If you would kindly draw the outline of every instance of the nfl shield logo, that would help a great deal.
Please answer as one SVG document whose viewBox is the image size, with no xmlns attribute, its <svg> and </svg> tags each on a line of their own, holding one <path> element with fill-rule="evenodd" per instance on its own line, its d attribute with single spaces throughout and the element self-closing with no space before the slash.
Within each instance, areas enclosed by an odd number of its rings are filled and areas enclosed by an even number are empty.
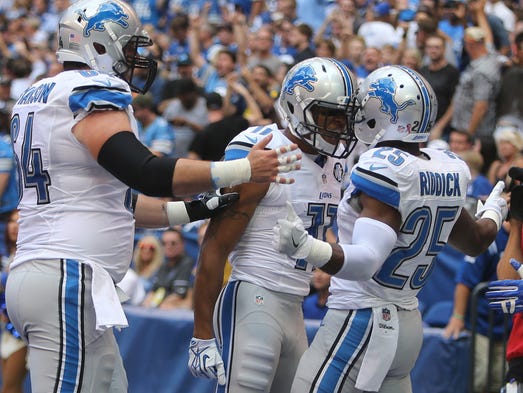
<svg viewBox="0 0 523 393">
<path fill-rule="evenodd" d="M 264 304 L 264 300 L 263 296 L 257 295 L 255 298 L 255 304 L 259 305 L 263 305 Z"/>
<path fill-rule="evenodd" d="M 389 321 L 391 318 L 390 310 L 387 308 L 382 308 L 382 319 L 385 321 Z"/>
</svg>

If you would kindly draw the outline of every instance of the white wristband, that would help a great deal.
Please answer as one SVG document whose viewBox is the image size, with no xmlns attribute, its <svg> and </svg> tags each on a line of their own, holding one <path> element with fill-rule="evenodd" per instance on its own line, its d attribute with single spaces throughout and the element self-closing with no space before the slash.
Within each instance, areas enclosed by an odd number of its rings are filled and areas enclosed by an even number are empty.
<svg viewBox="0 0 523 393">
<path fill-rule="evenodd" d="M 498 232 L 499 231 L 501 227 L 502 223 L 500 220 L 500 214 L 493 210 L 486 210 L 481 216 L 481 218 L 486 218 L 490 219 L 494 221 L 497 227 Z"/>
<path fill-rule="evenodd" d="M 317 267 L 321 268 L 323 266 L 331 259 L 332 253 L 332 247 L 329 243 L 316 239 L 309 235 L 311 238 L 311 249 L 309 255 L 305 259 L 310 263 Z"/>
<path fill-rule="evenodd" d="M 251 166 L 249 161 L 246 157 L 245 158 L 228 161 L 211 162 L 211 181 L 214 189 L 218 189 L 224 187 L 229 187 L 243 183 L 249 182 L 251 178 Z"/>
<path fill-rule="evenodd" d="M 184 202 L 180 201 L 174 202 L 166 202 L 166 213 L 170 228 L 171 227 L 181 225 L 191 222 Z"/>
</svg>

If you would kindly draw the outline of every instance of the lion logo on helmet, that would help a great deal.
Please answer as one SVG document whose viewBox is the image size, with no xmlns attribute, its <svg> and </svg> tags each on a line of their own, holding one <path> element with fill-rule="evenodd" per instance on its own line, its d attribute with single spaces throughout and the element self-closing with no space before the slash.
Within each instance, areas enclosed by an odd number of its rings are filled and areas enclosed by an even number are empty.
<svg viewBox="0 0 523 393">
<path fill-rule="evenodd" d="M 101 32 L 105 30 L 105 23 L 112 22 L 119 24 L 121 27 L 125 28 L 129 26 L 128 22 L 125 20 L 130 18 L 118 4 L 108 2 L 100 5 L 98 10 L 95 15 L 88 17 L 83 10 L 78 10 L 76 11 L 87 23 L 84 29 L 84 36 L 88 37 L 93 30 Z"/>
<path fill-rule="evenodd" d="M 305 65 L 297 69 L 287 81 L 283 89 L 284 93 L 291 95 L 294 93 L 294 89 L 299 86 L 311 93 L 314 89 L 313 82 L 317 82 L 318 79 L 312 66 L 310 65 Z"/>
<path fill-rule="evenodd" d="M 397 86 L 392 77 L 385 77 L 375 81 L 370 84 L 368 93 L 370 97 L 377 98 L 381 103 L 380 111 L 391 116 L 391 123 L 396 123 L 398 119 L 398 112 L 399 112 L 416 103 L 412 98 L 400 104 L 395 101 L 395 97 Z"/>
</svg>

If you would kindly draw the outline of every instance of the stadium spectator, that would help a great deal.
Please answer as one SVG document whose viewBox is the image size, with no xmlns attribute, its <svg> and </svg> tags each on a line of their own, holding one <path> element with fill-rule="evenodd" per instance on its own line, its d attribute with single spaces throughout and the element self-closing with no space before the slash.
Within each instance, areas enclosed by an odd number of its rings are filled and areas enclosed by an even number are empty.
<svg viewBox="0 0 523 393">
<path fill-rule="evenodd" d="M 390 16 L 391 8 L 390 4 L 386 1 L 382 1 L 377 3 L 372 9 L 371 16 L 366 22 L 362 23 L 357 32 L 358 35 L 363 37 L 367 47 L 373 47 L 381 49 L 388 44 L 394 47 L 398 46 L 401 40 L 401 36 L 396 31 L 395 27 L 392 25 Z"/>
<path fill-rule="evenodd" d="M 377 69 L 383 65 L 381 50 L 375 47 L 366 47 L 363 52 L 362 57 L 362 62 L 360 66 L 355 68 L 355 73 L 359 83 L 365 78 L 372 72 Z"/>
<path fill-rule="evenodd" d="M 166 309 L 183 308 L 192 309 L 192 273 L 195 261 L 186 254 L 184 249 L 185 245 L 183 236 L 180 230 L 173 228 L 169 228 L 164 231 L 161 236 L 161 240 L 164 252 L 164 261 L 152 278 L 152 288 L 147 294 L 142 304 L 144 307 L 156 307 L 162 309 Z"/>
<path fill-rule="evenodd" d="M 282 66 L 282 62 L 278 56 L 273 53 L 273 45 L 274 35 L 271 28 L 268 26 L 262 26 L 255 34 L 254 42 L 255 44 L 253 51 L 248 57 L 247 64 L 248 68 L 252 70 L 255 66 L 262 65 L 269 69 L 271 75 L 277 75 Z"/>
<path fill-rule="evenodd" d="M 486 34 L 484 30 L 478 27 L 470 27 L 466 29 L 464 41 L 466 50 L 472 60 L 462 73 L 449 110 L 452 114 L 450 126 L 455 129 L 466 130 L 481 143 L 481 152 L 485 161 L 485 168 L 488 168 L 497 156 L 493 135 L 496 124 L 495 110 L 496 100 L 500 85 L 500 70 L 496 55 L 488 51 L 485 42 Z"/>
<path fill-rule="evenodd" d="M 163 249 L 157 237 L 153 235 L 144 235 L 137 243 L 134 250 L 133 255 L 132 267 L 141 279 L 145 292 L 148 293 L 152 288 L 152 280 L 158 270 L 162 264 L 164 257 Z"/>
<path fill-rule="evenodd" d="M 276 82 L 274 74 L 272 74 L 268 68 L 262 65 L 256 65 L 250 70 L 244 66 L 241 70 L 241 75 L 246 84 L 247 87 L 254 98 L 260 109 L 264 119 L 269 119 L 275 122 L 278 120 L 275 108 L 275 102 L 279 95 L 279 84 Z"/>
<path fill-rule="evenodd" d="M 515 35 L 514 44 L 514 58 L 510 67 L 502 76 L 500 92 L 497 101 L 496 115 L 498 119 L 508 115 L 519 118 L 523 117 L 523 90 L 513 86 L 521 86 L 523 83 L 523 31 L 522 31 Z"/>
<path fill-rule="evenodd" d="M 243 116 L 234 114 L 225 117 L 223 110 L 223 98 L 217 93 L 210 93 L 206 99 L 206 103 L 209 116 L 210 122 L 202 131 L 195 136 L 189 148 L 188 158 L 217 161 L 223 158 L 226 145 L 241 131 L 248 128 L 249 123 Z"/>
<path fill-rule="evenodd" d="M 313 32 L 311 28 L 307 24 L 303 23 L 299 23 L 293 27 L 290 35 L 290 42 L 292 46 L 296 49 L 296 53 L 294 55 L 294 65 L 302 61 L 316 56 L 312 41 L 313 37 Z"/>
<path fill-rule="evenodd" d="M 449 143 L 449 150 L 460 155 L 464 152 L 476 148 L 474 144 L 474 137 L 466 131 L 455 129 L 457 130 L 451 130 L 449 134 L 448 145 Z M 483 167 L 481 171 L 483 174 Z"/>
<path fill-rule="evenodd" d="M 157 114 L 153 99 L 150 94 L 136 96 L 133 100 L 132 104 L 135 116 L 138 121 L 139 131 L 139 139 L 155 154 L 159 156 L 172 156 L 174 152 L 175 138 L 175 131 L 166 119 Z"/>
<path fill-rule="evenodd" d="M 489 181 L 493 184 L 500 180 L 504 182 L 508 191 L 512 180 L 508 174 L 510 168 L 514 166 L 519 167 L 523 167 L 523 132 L 519 129 L 518 125 L 500 120 L 494 132 L 494 138 L 496 146 L 497 154 L 498 159 L 494 160 L 489 167 L 487 174 Z"/>
<path fill-rule="evenodd" d="M 449 120 L 444 118 L 442 122 L 439 121 L 447 111 L 451 103 L 460 75 L 459 70 L 448 62 L 445 56 L 446 40 L 442 35 L 438 34 L 428 35 L 424 43 L 425 53 L 429 60 L 428 64 L 421 67 L 420 74 L 424 76 L 434 89 L 438 102 L 438 112 L 436 118 L 436 122 L 431 132 L 430 139 L 443 139 L 448 141 L 449 137 L 450 127 L 448 126 Z M 444 128 L 440 126 L 446 124 Z"/>
<path fill-rule="evenodd" d="M 208 116 L 204 97 L 200 94 L 196 84 L 193 79 L 184 79 L 179 81 L 178 85 L 179 89 L 176 98 L 171 101 L 166 105 L 162 116 L 174 126 L 174 139 L 175 143 L 174 150 L 174 157 L 182 158 L 187 156 L 189 146 L 197 133 L 201 131 L 208 122 Z"/>
</svg>

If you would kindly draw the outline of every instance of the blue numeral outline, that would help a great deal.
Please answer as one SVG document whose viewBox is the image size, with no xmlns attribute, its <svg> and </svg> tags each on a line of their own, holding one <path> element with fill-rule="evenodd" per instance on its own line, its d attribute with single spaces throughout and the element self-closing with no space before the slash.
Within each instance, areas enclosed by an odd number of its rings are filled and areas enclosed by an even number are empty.
<svg viewBox="0 0 523 393">
<path fill-rule="evenodd" d="M 24 188 L 35 188 L 37 196 L 37 204 L 50 204 L 49 191 L 49 187 L 51 184 L 51 179 L 48 172 L 44 167 L 42 157 L 42 153 L 40 148 L 32 148 L 32 138 L 34 118 L 34 112 L 29 112 L 25 125 L 21 147 L 21 157 L 17 159 L 19 171 L 19 178 L 21 183 L 23 180 L 23 188 L 20 183 L 20 199 Z M 20 118 L 17 113 L 12 118 L 10 127 L 13 143 L 18 140 L 20 128 Z"/>
<path fill-rule="evenodd" d="M 408 282 L 411 289 L 419 289 L 424 285 L 432 270 L 432 261 L 439 251 L 443 248 L 445 244 L 441 239 L 441 232 L 445 223 L 453 221 L 459 211 L 459 207 L 438 207 L 434 219 L 431 210 L 427 207 L 422 207 L 413 211 L 406 219 L 401 230 L 401 232 L 417 236 L 408 246 L 396 248 L 386 260 L 379 271 L 374 275 L 373 279 L 383 286 L 395 289 L 403 289 Z M 427 242 L 430 242 L 426 253 L 428 264 L 418 265 L 410 277 L 397 273 L 401 266 L 420 254 Z"/>
</svg>

